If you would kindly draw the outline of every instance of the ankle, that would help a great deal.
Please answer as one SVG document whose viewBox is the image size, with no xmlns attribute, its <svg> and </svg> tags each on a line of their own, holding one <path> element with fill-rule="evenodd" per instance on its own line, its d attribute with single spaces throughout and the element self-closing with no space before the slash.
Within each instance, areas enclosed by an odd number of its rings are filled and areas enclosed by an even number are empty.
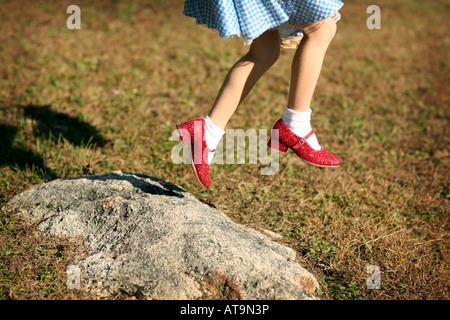
<svg viewBox="0 0 450 320">
<path fill-rule="evenodd" d="M 207 145 L 210 150 L 215 150 L 220 141 L 225 133 L 226 132 L 214 124 L 214 122 L 210 119 L 209 115 L 204 118 L 205 124 L 205 138 Z"/>
<path fill-rule="evenodd" d="M 291 131 L 298 136 L 302 138 L 308 135 L 312 130 L 310 122 L 312 110 L 310 109 L 305 112 L 300 112 L 292 110 L 287 106 L 284 113 L 282 120 Z M 316 136 L 313 134 L 306 139 L 306 140 L 311 147 L 316 150 L 320 150 L 321 148 Z"/>
</svg>

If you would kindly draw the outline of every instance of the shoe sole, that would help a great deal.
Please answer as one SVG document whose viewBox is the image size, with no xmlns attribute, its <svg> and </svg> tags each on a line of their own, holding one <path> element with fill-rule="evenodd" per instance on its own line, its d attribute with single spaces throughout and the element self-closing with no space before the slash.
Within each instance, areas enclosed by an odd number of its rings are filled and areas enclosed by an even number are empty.
<svg viewBox="0 0 450 320">
<path fill-rule="evenodd" d="M 321 165 L 309 162 L 299 157 L 297 158 L 299 158 L 306 163 L 310 165 L 317 166 L 317 167 L 330 168 L 337 168 L 341 166 L 339 165 L 334 166 L 326 165 Z"/>
<path fill-rule="evenodd" d="M 281 153 L 285 153 L 290 149 L 279 142 L 278 143 L 278 147 L 273 144 L 271 138 L 268 143 L 268 147 L 272 148 L 272 149 L 276 150 Z M 327 168 L 337 168 L 341 166 L 339 165 L 322 165 L 310 162 L 306 160 L 305 160 L 296 154 L 299 159 L 308 164 L 313 166 Z"/>
<path fill-rule="evenodd" d="M 297 155 L 298 158 L 304 162 L 310 165 L 318 167 L 329 168 L 337 168 L 341 166 L 339 165 L 322 165 L 310 162 L 305 160 Z M 272 148 L 272 149 L 277 150 L 282 153 L 286 153 L 286 150 L 285 152 L 281 151 L 276 148 Z"/>
</svg>

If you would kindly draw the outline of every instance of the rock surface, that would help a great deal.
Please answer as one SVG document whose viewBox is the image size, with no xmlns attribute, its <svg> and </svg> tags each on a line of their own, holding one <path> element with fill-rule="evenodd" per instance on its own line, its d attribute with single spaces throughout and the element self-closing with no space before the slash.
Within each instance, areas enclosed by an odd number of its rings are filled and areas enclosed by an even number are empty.
<svg viewBox="0 0 450 320">
<path fill-rule="evenodd" d="M 82 286 L 88 288 L 96 287 L 109 294 L 123 292 L 144 299 L 182 299 L 213 298 L 221 294 L 233 299 L 318 299 L 314 294 L 318 288 L 318 282 L 313 276 L 296 262 L 294 250 L 273 241 L 268 237 L 254 230 L 235 223 L 223 213 L 199 201 L 191 194 L 171 183 L 144 175 L 115 171 L 105 175 L 56 180 L 30 189 L 12 198 L 7 205 L 8 209 L 18 210 L 18 214 L 27 222 L 37 223 L 40 231 L 46 236 L 83 236 L 85 245 L 89 248 L 88 255 L 75 264 L 81 272 Z"/>
</svg>

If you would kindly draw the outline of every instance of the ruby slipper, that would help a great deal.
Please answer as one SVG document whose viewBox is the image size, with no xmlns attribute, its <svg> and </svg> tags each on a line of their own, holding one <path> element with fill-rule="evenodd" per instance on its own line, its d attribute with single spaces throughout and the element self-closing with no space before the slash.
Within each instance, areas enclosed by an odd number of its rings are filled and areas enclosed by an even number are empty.
<svg viewBox="0 0 450 320">
<path fill-rule="evenodd" d="M 332 154 L 322 147 L 320 150 L 316 150 L 311 147 L 306 140 L 315 132 L 311 130 L 308 134 L 302 138 L 293 133 L 281 119 L 276 122 L 273 128 L 275 133 L 269 141 L 268 146 L 285 154 L 287 147 L 291 149 L 304 161 L 309 164 L 321 167 L 339 167 L 342 161 L 336 156 Z"/>
<path fill-rule="evenodd" d="M 211 181 L 209 173 L 209 169 L 208 156 L 210 152 L 215 152 L 215 150 L 210 150 L 207 146 L 205 138 L 205 124 L 204 119 L 199 118 L 186 121 L 188 122 L 176 126 L 184 144 L 191 146 L 191 162 L 193 170 L 197 178 L 201 185 L 207 188 L 211 185 Z"/>
</svg>

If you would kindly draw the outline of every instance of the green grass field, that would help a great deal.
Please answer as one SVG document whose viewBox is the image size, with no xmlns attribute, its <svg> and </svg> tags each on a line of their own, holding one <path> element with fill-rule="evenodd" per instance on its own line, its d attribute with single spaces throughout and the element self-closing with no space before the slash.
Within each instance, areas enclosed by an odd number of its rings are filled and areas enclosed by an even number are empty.
<svg viewBox="0 0 450 320">
<path fill-rule="evenodd" d="M 16 194 L 35 185 L 59 178 L 70 178 L 119 170 L 146 174 L 179 184 L 202 201 L 224 212 L 232 219 L 249 227 L 268 229 L 284 236 L 282 242 L 298 252 L 300 262 L 317 277 L 321 285 L 320 299 L 447 299 L 450 281 L 449 258 L 449 102 L 450 49 L 448 13 L 450 6 L 445 0 L 418 1 L 379 0 L 375 3 L 360 0 L 349 1 L 342 10 L 337 34 L 328 51 L 313 102 L 313 125 L 321 144 L 344 160 L 340 169 L 324 169 L 306 165 L 291 152 L 280 155 L 280 170 L 275 176 L 260 175 L 261 164 L 233 164 L 215 165 L 211 167 L 212 187 L 206 191 L 200 188 L 189 165 L 175 165 L 170 158 L 175 143 L 170 138 L 176 123 L 207 114 L 229 69 L 246 51 L 240 38 L 220 39 L 215 31 L 196 25 L 194 20 L 182 15 L 182 0 L 90 1 L 80 0 L 75 3 L 81 8 L 81 30 L 69 30 L 66 26 L 68 1 L 0 0 L 0 205 Z M 23 226 L 11 212 L 1 211 L 0 216 L 0 299 L 96 299 L 92 292 L 66 289 L 66 267 L 83 255 L 82 242 L 71 239 L 48 239 L 40 237 L 33 226 Z M 283 50 L 277 64 L 264 75 L 230 121 L 228 128 L 270 129 L 282 115 L 287 99 L 293 50 Z M 381 9 L 381 29 L 368 30 L 366 7 L 376 3 Z M 368 265 L 380 266 L 382 289 L 369 290 L 366 283 Z"/>
</svg>

